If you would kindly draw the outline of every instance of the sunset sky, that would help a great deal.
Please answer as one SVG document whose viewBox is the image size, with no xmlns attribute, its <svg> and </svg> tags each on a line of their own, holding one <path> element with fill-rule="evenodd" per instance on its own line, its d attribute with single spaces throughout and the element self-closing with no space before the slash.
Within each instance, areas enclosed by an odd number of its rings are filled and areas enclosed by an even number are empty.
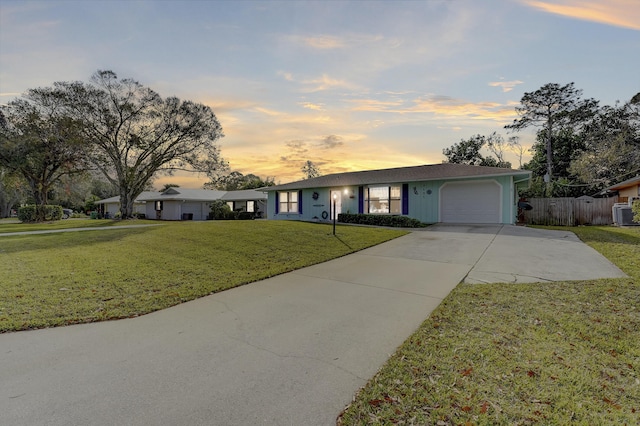
<svg viewBox="0 0 640 426">
<path fill-rule="evenodd" d="M 508 137 L 502 126 L 511 122 L 522 95 L 547 83 L 574 84 L 603 105 L 627 101 L 640 90 L 640 0 L 572 0 L 328 1 L 34 1 L 0 1 L 0 103 L 5 104 L 29 88 L 51 85 L 54 81 L 87 80 L 97 69 L 111 69 L 121 77 L 132 77 L 163 95 L 201 102 L 211 106 L 225 130 L 220 149 L 234 171 L 272 177 L 282 184 L 302 177 L 301 166 L 311 159 L 323 174 L 338 172 L 438 163 L 443 161 L 442 149 L 471 136 L 496 131 Z M 207 177 L 192 175 L 158 178 L 156 186 L 171 182 L 194 188 L 201 187 Z M 533 140 L 534 130 L 520 134 L 523 144 L 529 146 Z M 507 157 L 517 168 L 519 159 L 511 154 Z"/>
</svg>

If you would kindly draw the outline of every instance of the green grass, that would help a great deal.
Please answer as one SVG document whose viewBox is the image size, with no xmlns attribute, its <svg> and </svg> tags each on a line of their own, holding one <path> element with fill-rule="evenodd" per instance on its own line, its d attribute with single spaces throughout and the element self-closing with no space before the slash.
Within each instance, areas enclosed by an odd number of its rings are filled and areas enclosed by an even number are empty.
<svg viewBox="0 0 640 426">
<path fill-rule="evenodd" d="M 279 221 L 170 222 L 154 227 L 0 237 L 0 332 L 4 332 L 130 317 L 144 314 L 213 293 L 341 256 L 405 234 L 401 231 L 343 226 L 337 227 L 337 237 L 333 236 L 329 225 Z"/>
<path fill-rule="evenodd" d="M 0 234 L 8 233 L 32 231 L 51 230 L 78 228 L 105 227 L 127 225 L 150 224 L 158 224 L 158 221 L 146 220 L 131 220 L 125 221 L 119 220 L 97 219 L 86 219 L 71 219 L 40 223 L 22 223 L 15 220 L 0 220 Z"/>
<path fill-rule="evenodd" d="M 373 379 L 364 387 L 337 421 L 342 425 L 410 424 L 419 425 L 548 425 L 565 424 L 588 425 L 640 425 L 640 228 L 581 227 L 571 229 L 584 241 L 602 253 L 628 274 L 631 278 L 513 285 L 497 284 L 474 285 L 460 284 L 390 359 Z"/>
</svg>

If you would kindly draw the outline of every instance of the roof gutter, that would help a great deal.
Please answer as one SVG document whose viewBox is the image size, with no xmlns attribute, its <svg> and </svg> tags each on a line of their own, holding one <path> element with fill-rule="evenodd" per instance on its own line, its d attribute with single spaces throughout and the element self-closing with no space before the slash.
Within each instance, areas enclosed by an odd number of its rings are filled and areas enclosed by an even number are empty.
<svg viewBox="0 0 640 426">
<path fill-rule="evenodd" d="M 339 186 L 354 186 L 378 184 L 394 184 L 410 182 L 425 182 L 443 180 L 459 180 L 480 179 L 484 179 L 508 176 L 516 176 L 525 174 L 529 175 L 524 179 L 517 182 L 530 180 L 532 172 L 530 171 L 515 171 L 515 173 L 506 173 L 459 176 L 420 178 L 416 179 L 393 179 L 382 181 L 374 181 L 367 183 L 360 182 L 344 183 L 339 182 L 331 184 L 315 185 L 305 185 L 306 181 L 298 181 L 264 188 L 264 192 L 268 192 L 282 190 L 294 190 L 318 188 L 318 187 L 329 188 Z"/>
<path fill-rule="evenodd" d="M 512 182 L 515 184 L 526 181 L 531 179 L 531 176 L 527 177 L 529 178 L 519 180 Z"/>
</svg>

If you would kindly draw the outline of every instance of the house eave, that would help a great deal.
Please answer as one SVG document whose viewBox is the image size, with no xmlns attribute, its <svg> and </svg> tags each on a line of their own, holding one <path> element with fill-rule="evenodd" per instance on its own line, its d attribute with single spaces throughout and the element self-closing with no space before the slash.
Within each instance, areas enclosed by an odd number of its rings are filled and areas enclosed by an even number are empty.
<svg viewBox="0 0 640 426">
<path fill-rule="evenodd" d="M 357 175 L 365 172 L 353 172 L 326 176 L 321 182 L 318 178 L 293 182 L 286 184 L 264 188 L 265 192 L 279 191 L 284 190 L 297 190 L 317 188 L 325 188 L 349 186 L 363 186 L 377 184 L 391 184 L 413 182 L 422 182 L 442 180 L 488 179 L 507 176 L 526 176 L 524 180 L 531 179 L 532 171 L 523 170 L 505 169 L 505 172 L 493 173 L 483 173 L 455 176 L 439 175 L 426 177 L 412 176 L 403 176 L 383 178 L 378 179 L 372 178 L 357 179 Z M 371 173 L 383 172 L 386 170 L 376 170 Z M 332 177 L 336 177 L 333 182 L 329 181 Z M 401 170 L 399 169 L 388 169 L 391 170 Z"/>
</svg>

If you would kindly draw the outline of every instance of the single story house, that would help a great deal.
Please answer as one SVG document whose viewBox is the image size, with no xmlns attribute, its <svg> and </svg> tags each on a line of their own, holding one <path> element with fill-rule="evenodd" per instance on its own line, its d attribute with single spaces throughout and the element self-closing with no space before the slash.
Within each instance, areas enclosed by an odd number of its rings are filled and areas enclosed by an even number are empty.
<svg viewBox="0 0 640 426">
<path fill-rule="evenodd" d="M 444 163 L 440 164 L 333 174 L 261 189 L 268 193 L 267 215 L 269 219 L 305 220 L 332 220 L 333 216 L 342 213 L 355 213 L 408 216 L 424 223 L 481 223 L 516 224 L 518 191 L 529 186 L 531 171 Z"/>
<path fill-rule="evenodd" d="M 100 206 L 100 212 L 107 217 L 114 218 L 120 210 L 120 196 L 115 196 L 102 200 L 96 201 L 95 204 Z M 138 214 L 146 214 L 146 198 L 159 193 L 151 191 L 143 191 L 134 201 L 133 213 Z"/>
<path fill-rule="evenodd" d="M 640 199 L 640 176 L 636 176 L 636 177 L 626 180 L 615 185 L 609 187 L 602 191 L 602 194 L 612 194 L 617 192 L 620 202 L 630 202 L 635 199 Z"/>
<path fill-rule="evenodd" d="M 243 211 L 255 213 L 257 217 L 266 217 L 267 206 L 267 196 L 265 192 L 250 189 L 250 190 L 227 191 L 222 197 L 222 201 L 226 201 L 232 211 Z"/>
<path fill-rule="evenodd" d="M 225 201 L 233 210 L 240 211 L 266 212 L 267 195 L 259 190 L 227 191 L 196 189 L 188 189 L 176 187 L 172 187 L 162 192 L 143 192 L 134 202 L 134 212 L 145 215 L 146 219 L 169 220 L 207 220 L 210 210 L 210 206 L 213 201 L 220 200 Z M 120 204 L 119 196 L 97 201 L 96 204 L 102 205 L 102 213 L 112 218 L 119 212 Z M 267 216 L 263 213 L 262 217 Z"/>
</svg>

